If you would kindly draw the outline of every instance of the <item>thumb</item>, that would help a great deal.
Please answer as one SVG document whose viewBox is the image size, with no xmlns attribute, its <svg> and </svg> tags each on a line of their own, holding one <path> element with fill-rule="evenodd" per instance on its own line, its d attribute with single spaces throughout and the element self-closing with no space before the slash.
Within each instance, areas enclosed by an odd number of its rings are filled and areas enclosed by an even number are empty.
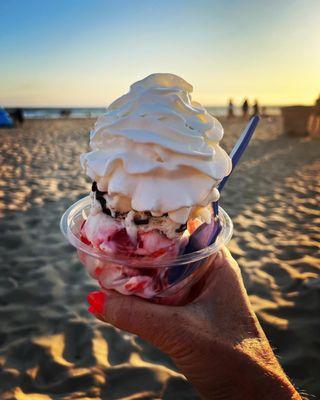
<svg viewBox="0 0 320 400">
<path fill-rule="evenodd" d="M 175 336 L 177 327 L 177 321 L 181 312 L 179 307 L 161 305 L 152 303 L 134 296 L 130 296 L 122 295 L 110 289 L 105 291 L 98 291 L 90 293 L 87 298 L 90 305 L 88 311 L 95 315 L 98 319 L 111 324 L 118 328 L 138 335 L 144 339 L 149 341 L 165 351 L 163 340 L 168 341 L 170 337 Z"/>
</svg>

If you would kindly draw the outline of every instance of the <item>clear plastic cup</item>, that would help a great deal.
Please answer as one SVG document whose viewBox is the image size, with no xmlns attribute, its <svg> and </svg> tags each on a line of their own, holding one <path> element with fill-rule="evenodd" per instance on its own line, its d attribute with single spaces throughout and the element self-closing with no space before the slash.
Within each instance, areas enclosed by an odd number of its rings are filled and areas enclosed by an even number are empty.
<svg viewBox="0 0 320 400">
<path fill-rule="evenodd" d="M 71 205 L 63 215 L 60 222 L 61 231 L 66 238 L 77 250 L 79 258 L 86 268 L 92 278 L 96 279 L 102 288 L 115 290 L 126 295 L 134 295 L 145 298 L 151 301 L 163 304 L 182 304 L 190 297 L 190 293 L 195 284 L 198 283 L 210 266 L 210 257 L 219 250 L 222 246 L 227 244 L 231 238 L 233 231 L 233 224 L 227 213 L 219 206 L 219 218 L 221 225 L 221 231 L 212 245 L 191 253 L 179 255 L 171 259 L 162 259 L 143 257 L 127 257 L 115 254 L 106 254 L 81 241 L 80 236 L 81 228 L 90 211 L 91 200 L 88 196 Z"/>
</svg>

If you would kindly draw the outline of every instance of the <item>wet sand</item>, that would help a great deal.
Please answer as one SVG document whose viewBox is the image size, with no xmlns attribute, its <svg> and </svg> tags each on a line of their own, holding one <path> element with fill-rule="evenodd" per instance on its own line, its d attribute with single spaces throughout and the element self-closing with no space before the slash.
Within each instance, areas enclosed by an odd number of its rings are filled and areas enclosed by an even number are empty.
<svg viewBox="0 0 320 400">
<path fill-rule="evenodd" d="M 64 120 L 30 120 L 21 128 L 0 131 L 1 166 L 0 189 L 0 211 L 1 215 L 0 244 L 1 273 L 0 280 L 0 399 L 6 399 L 167 399 L 197 399 L 196 393 L 167 357 L 150 345 L 138 338 L 101 323 L 88 314 L 85 298 L 88 292 L 96 288 L 96 284 L 87 276 L 74 251 L 64 240 L 59 230 L 59 218 L 67 206 L 90 191 L 90 183 L 80 171 L 79 154 L 88 148 L 88 132 L 94 120 Z M 309 394 L 320 396 L 320 280 L 319 276 L 320 222 L 319 202 L 320 198 L 320 141 L 307 138 L 294 138 L 282 135 L 280 117 L 269 120 L 263 120 L 243 161 L 228 184 L 222 196 L 222 205 L 234 219 L 235 231 L 230 248 L 241 267 L 251 300 L 261 322 L 286 372 L 298 387 Z M 225 127 L 225 146 L 230 149 L 244 125 L 243 120 L 222 121 Z"/>
</svg>

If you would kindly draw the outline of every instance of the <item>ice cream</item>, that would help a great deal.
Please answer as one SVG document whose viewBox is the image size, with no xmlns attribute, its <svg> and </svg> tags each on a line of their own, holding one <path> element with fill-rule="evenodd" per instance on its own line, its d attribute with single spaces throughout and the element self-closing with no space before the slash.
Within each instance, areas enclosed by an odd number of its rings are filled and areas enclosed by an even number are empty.
<svg viewBox="0 0 320 400">
<path fill-rule="evenodd" d="M 125 254 L 131 257 L 169 258 L 175 256 L 181 252 L 188 240 L 190 233 L 202 223 L 209 223 L 211 219 L 210 204 L 220 197 L 216 186 L 231 170 L 231 160 L 224 150 L 218 145 L 224 133 L 221 124 L 198 103 L 191 100 L 192 86 L 177 75 L 157 73 L 131 85 L 129 92 L 113 102 L 107 109 L 105 114 L 98 119 L 90 135 L 91 151 L 81 156 L 81 163 L 84 170 L 93 182 L 91 194 L 92 202 L 90 214 L 81 229 L 82 241 L 106 254 Z M 115 270 L 108 274 L 109 286 L 121 277 L 130 288 L 130 276 L 127 280 L 123 268 L 115 278 Z M 127 293 L 122 281 L 120 291 Z M 146 292 L 152 293 L 150 286 L 146 285 Z"/>
</svg>

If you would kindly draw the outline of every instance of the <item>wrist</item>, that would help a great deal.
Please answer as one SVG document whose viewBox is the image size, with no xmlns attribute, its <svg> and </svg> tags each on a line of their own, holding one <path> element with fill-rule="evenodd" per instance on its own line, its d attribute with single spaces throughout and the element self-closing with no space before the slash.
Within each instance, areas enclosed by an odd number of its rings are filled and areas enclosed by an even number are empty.
<svg viewBox="0 0 320 400">
<path fill-rule="evenodd" d="M 278 362 L 271 348 L 269 343 L 263 334 L 259 337 L 246 340 L 240 345 L 237 350 L 239 358 L 239 370 L 246 371 L 244 381 L 248 393 L 250 393 L 252 399 L 266 400 L 271 398 L 274 400 L 296 400 L 301 399 L 301 397 L 289 380 Z"/>
<path fill-rule="evenodd" d="M 263 348 L 260 350 L 265 353 L 258 358 L 255 350 L 253 354 L 245 353 L 241 350 L 223 346 L 223 348 L 217 349 L 213 352 L 207 351 L 205 358 L 202 354 L 187 360 L 174 360 L 179 369 L 194 386 L 204 400 L 220 399 L 241 400 L 266 400 L 271 398 L 274 400 L 301 400 L 301 397 L 287 378 L 277 361 L 271 349 Z M 252 348 L 255 347 L 253 343 Z"/>
<path fill-rule="evenodd" d="M 220 383 L 215 382 L 214 387 L 210 388 L 208 383 L 203 385 L 196 384 L 194 385 L 203 400 L 216 400 L 214 399 L 234 400 L 302 400 L 300 395 L 286 377 L 285 375 L 281 376 L 271 376 L 263 371 L 260 371 L 258 376 L 255 374 L 248 374 L 245 380 L 238 379 L 233 376 L 225 377 L 218 382 Z"/>
<path fill-rule="evenodd" d="M 301 400 L 301 397 L 294 387 L 283 372 L 277 373 L 262 370 L 261 373 L 262 377 L 258 376 L 251 379 L 255 381 L 254 387 L 252 391 L 252 399 L 267 400 L 271 398 L 274 400 Z"/>
</svg>

